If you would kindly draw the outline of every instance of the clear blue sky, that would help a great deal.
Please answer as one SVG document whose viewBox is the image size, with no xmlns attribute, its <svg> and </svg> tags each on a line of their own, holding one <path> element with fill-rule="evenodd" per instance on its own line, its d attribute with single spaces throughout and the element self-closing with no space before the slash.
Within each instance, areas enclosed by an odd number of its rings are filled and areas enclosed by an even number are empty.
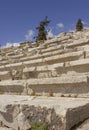
<svg viewBox="0 0 89 130">
<path fill-rule="evenodd" d="M 50 23 L 48 28 L 50 28 L 52 34 L 57 34 L 63 31 L 68 31 L 74 29 L 75 24 L 78 18 L 81 18 L 83 21 L 85 26 L 89 27 L 89 0 L 0 0 L 0 44 L 4 45 L 5 44 L 8 42 L 18 42 L 28 40 L 32 39 L 31 38 L 31 36 L 35 35 L 36 31 L 35 27 L 37 27 L 40 21 L 44 19 L 45 16 L 48 16 L 49 20 L 51 20 L 51 23 Z"/>
</svg>

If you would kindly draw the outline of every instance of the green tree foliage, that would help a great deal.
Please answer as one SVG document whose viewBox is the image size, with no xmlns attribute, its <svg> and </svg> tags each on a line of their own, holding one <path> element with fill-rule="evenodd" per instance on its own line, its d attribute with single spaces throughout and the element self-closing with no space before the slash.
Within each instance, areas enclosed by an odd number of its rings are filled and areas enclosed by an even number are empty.
<svg viewBox="0 0 89 130">
<path fill-rule="evenodd" d="M 38 31 L 38 36 L 36 37 L 36 41 L 47 40 L 47 36 L 46 38 L 47 34 L 46 27 L 50 22 L 50 21 L 46 19 L 48 19 L 47 15 L 44 20 L 40 22 L 39 26 L 36 28 Z"/>
<path fill-rule="evenodd" d="M 83 27 L 83 23 L 82 23 L 81 19 L 78 19 L 78 20 L 76 24 L 76 31 L 82 31 Z"/>
</svg>

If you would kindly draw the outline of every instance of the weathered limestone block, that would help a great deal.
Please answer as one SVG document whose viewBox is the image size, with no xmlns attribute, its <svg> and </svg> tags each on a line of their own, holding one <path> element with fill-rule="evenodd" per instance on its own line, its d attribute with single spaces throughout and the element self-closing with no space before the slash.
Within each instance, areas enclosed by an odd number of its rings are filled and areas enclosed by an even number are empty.
<svg viewBox="0 0 89 130">
<path fill-rule="evenodd" d="M 68 62 L 65 63 L 65 72 L 64 70 L 65 74 L 72 75 L 80 75 L 82 74 L 85 75 L 83 74 L 88 75 L 89 73 L 89 59 L 88 58 L 86 59 L 82 59 Z M 58 72 L 58 69 L 57 70 Z"/>
<path fill-rule="evenodd" d="M 44 58 L 44 60 L 48 63 L 52 63 L 50 64 L 54 63 L 57 63 L 69 61 L 74 60 L 81 58 L 84 58 L 84 52 L 82 51 L 78 51 L 80 52 L 73 52 L 65 54 L 57 55 L 50 57 Z"/>
<path fill-rule="evenodd" d="M 11 68 L 9 69 L 19 69 L 23 68 L 23 64 L 24 63 L 21 62 L 17 63 L 9 64 L 5 65 L 5 68 L 7 69 Z"/>
<path fill-rule="evenodd" d="M 19 54 L 17 55 L 15 54 L 11 56 L 8 57 L 12 59 L 17 59 L 25 57 L 24 56 L 24 54 Z"/>
<path fill-rule="evenodd" d="M 88 80 L 87 76 L 77 76 L 73 77 L 75 76 L 67 77 L 68 76 L 64 77 L 60 77 L 52 78 L 36 79 L 28 80 L 27 83 L 28 87 L 32 89 L 34 91 L 35 95 L 42 95 L 43 93 L 47 95 L 51 92 L 50 91 L 52 92 L 54 96 L 59 96 L 67 94 L 85 94 L 89 93 L 89 89 Z M 40 87 L 37 87 L 38 86 Z"/>
<path fill-rule="evenodd" d="M 64 94 L 85 94 L 89 93 L 89 77 L 87 76 L 67 76 L 65 77 L 48 78 L 44 78 L 36 79 L 20 80 L 16 80 L 8 81 L 6 80 L 5 82 L 3 81 L 0 82 L 0 93 L 4 93 L 19 94 L 26 94 L 24 95 L 31 93 L 27 91 L 33 91 L 35 95 L 43 95 L 43 93 L 47 95 L 51 92 L 50 91 L 52 92 L 54 96 L 60 96 Z"/>
<path fill-rule="evenodd" d="M 14 56 L 15 54 L 12 49 L 10 53 L 9 51 L 6 55 L 7 56 Z"/>
<path fill-rule="evenodd" d="M 45 71 L 49 70 L 47 71 L 54 69 L 58 67 L 62 68 L 64 65 L 64 63 L 54 63 L 56 64 L 49 65 L 45 65 L 37 66 L 29 67 L 25 67 L 23 70 L 24 73 L 27 72 L 40 71 Z"/>
<path fill-rule="evenodd" d="M 4 65 L 8 64 L 8 60 L 4 60 L 6 61 L 2 61 L 1 60 L 0 65 Z"/>
<path fill-rule="evenodd" d="M 52 52 L 50 52 L 52 51 L 41 54 L 38 54 L 33 56 L 22 58 L 21 57 L 20 61 L 24 61 L 36 59 L 43 58 L 54 55 L 60 54 L 65 51 L 63 50 L 57 50 Z"/>
<path fill-rule="evenodd" d="M 88 45 L 86 49 L 85 47 L 85 58 L 89 58 L 89 48 L 88 50 L 89 46 Z"/>
<path fill-rule="evenodd" d="M 41 59 L 33 60 L 23 62 L 24 66 L 29 67 L 29 66 L 33 66 L 34 64 L 34 66 L 38 65 L 42 65 L 43 61 L 42 57 Z"/>
<path fill-rule="evenodd" d="M 35 66 L 33 67 L 28 67 L 30 68 L 26 67 L 24 68 L 23 71 L 23 77 L 22 75 L 23 79 L 24 79 L 37 78 L 36 66 L 35 68 Z"/>
<path fill-rule="evenodd" d="M 0 66 L 0 71 L 6 71 L 6 69 L 4 65 Z"/>
<path fill-rule="evenodd" d="M 11 76 L 9 71 L 1 71 L 0 74 L 0 80 L 7 80 L 12 79 L 12 76 Z"/>
<path fill-rule="evenodd" d="M 54 67 L 54 65 L 45 65 L 41 66 L 38 66 L 34 67 L 36 66 L 32 67 L 27 67 L 23 69 L 23 79 L 36 78 L 45 78 L 57 76 L 57 73 Z M 61 62 L 59 66 L 62 65 L 61 68 L 63 65 Z M 56 64 L 55 65 L 56 67 Z"/>
<path fill-rule="evenodd" d="M 5 125 L 11 128 L 15 128 L 13 129 L 18 130 L 19 127 L 20 130 L 24 130 L 22 129 L 26 130 L 32 126 L 36 121 L 37 124 L 41 124 L 45 123 L 43 124 L 48 125 L 48 130 L 56 128 L 54 129 L 59 130 L 59 129 L 61 130 L 63 128 L 61 118 L 57 116 L 57 115 L 54 109 L 49 107 L 49 108 L 37 106 L 37 107 L 34 105 L 30 105 L 32 106 L 25 104 L 27 105 L 23 104 L 25 105 L 21 105 L 17 103 L 17 105 L 11 104 L 13 105 L 9 105 L 9 104 L 4 107 L 4 111 L 0 111 L 0 119 L 3 123 L 4 122 Z M 25 98 L 23 99 L 27 101 L 27 99 Z"/>
<path fill-rule="evenodd" d="M 89 43 L 89 39 L 83 38 L 85 39 L 80 39 L 75 41 L 75 39 L 73 43 L 67 44 L 67 48 L 72 48 L 70 47 L 74 48 L 73 47 L 85 45 Z"/>
<path fill-rule="evenodd" d="M 13 80 L 21 80 L 22 78 L 23 72 L 24 71 L 20 69 L 18 70 L 13 70 L 11 71 L 12 79 Z"/>
<path fill-rule="evenodd" d="M 78 65 L 76 66 L 80 65 L 78 66 L 87 65 L 89 64 L 89 59 L 87 58 L 88 59 L 83 59 L 72 61 L 68 62 L 67 61 L 65 65 L 66 67 L 71 66 L 75 66 Z"/>
<path fill-rule="evenodd" d="M 84 58 L 84 52 L 82 51 L 78 52 L 68 53 L 67 54 L 59 55 L 51 56 L 53 57 L 42 58 L 35 60 L 36 59 L 32 60 L 23 62 L 24 65 L 27 66 L 31 66 L 36 65 L 34 66 L 38 65 L 51 64 L 60 62 L 64 62 L 68 60 L 68 61 L 73 60 L 79 59 L 80 58 Z"/>
<path fill-rule="evenodd" d="M 66 36 L 57 37 L 58 41 L 62 41 L 67 40 L 71 38 L 70 35 L 63 34 Z"/>
<path fill-rule="evenodd" d="M 22 68 L 23 70 L 24 66 L 31 66 L 36 65 L 34 66 L 38 65 L 51 64 L 59 62 L 64 62 L 68 60 L 68 61 L 73 60 L 84 58 L 84 52 L 82 51 L 78 51 L 80 52 L 76 52 L 64 54 L 52 56 L 53 57 L 41 58 L 36 60 L 36 59 L 28 61 L 21 62 L 12 64 L 8 64 L 4 66 L 0 66 L 0 70 L 3 69 L 10 69 L 8 68 L 13 69 L 21 69 Z"/>
<path fill-rule="evenodd" d="M 11 80 L 7 80 L 5 81 L 1 81 L 0 84 L 0 93 L 3 94 L 5 93 L 14 94 L 12 93 L 17 94 L 22 94 L 24 90 L 24 86 L 25 88 L 26 86 L 25 87 L 26 83 L 24 80 L 13 80 L 9 81 Z"/>
<path fill-rule="evenodd" d="M 42 49 L 41 51 L 42 55 L 44 53 L 51 52 L 57 50 L 63 49 L 63 45 L 56 45 L 58 46 L 53 46 L 46 49 Z"/>
<path fill-rule="evenodd" d="M 70 130 L 70 128 L 84 120 L 89 117 L 89 99 L 79 98 L 76 99 L 72 98 L 71 99 L 67 98 L 49 97 L 36 97 L 20 96 L 0 95 L 0 120 L 5 127 L 7 127 L 12 130 L 18 130 L 18 129 L 22 130 L 26 130 L 30 128 L 31 128 L 34 123 L 39 124 L 44 124 L 47 126 L 47 130 Z M 1 127 L 3 127 L 2 125 Z"/>
<path fill-rule="evenodd" d="M 56 55 L 58 55 L 59 53 L 59 55 L 64 53 L 73 52 L 75 50 L 71 49 L 66 49 L 64 52 L 64 49 L 60 50 L 58 49 L 57 51 L 57 49 L 54 51 L 52 51 L 41 54 L 33 55 L 35 56 L 29 56 L 31 57 L 28 56 L 24 58 L 20 58 L 20 61 L 25 61 L 37 59 L 41 58 L 50 57 Z"/>
<path fill-rule="evenodd" d="M 73 61 L 69 61 L 65 62 L 63 66 L 60 66 L 60 63 L 54 64 L 53 65 L 56 70 L 57 74 L 60 76 L 68 76 L 66 75 L 71 76 L 76 76 L 77 74 L 77 76 L 82 74 L 85 75 L 89 75 L 89 59 L 88 58 L 86 59 L 81 59 Z"/>
</svg>

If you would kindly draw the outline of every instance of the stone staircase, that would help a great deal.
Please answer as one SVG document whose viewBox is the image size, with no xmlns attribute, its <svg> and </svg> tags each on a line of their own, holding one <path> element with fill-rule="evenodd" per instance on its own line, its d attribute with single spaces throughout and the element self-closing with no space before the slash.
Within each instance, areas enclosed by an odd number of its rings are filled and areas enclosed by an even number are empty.
<svg viewBox="0 0 89 130">
<path fill-rule="evenodd" d="M 3 93 L 8 90 L 4 89 L 4 88 L 9 86 L 9 85 L 4 83 L 8 82 L 11 84 L 13 89 L 13 83 L 17 83 L 16 87 L 18 85 L 17 81 L 18 82 L 22 82 L 24 81 L 26 85 L 22 85 L 23 90 L 27 88 L 30 90 L 31 88 L 31 92 L 34 91 L 35 95 L 45 95 L 51 91 L 54 95 L 60 96 L 62 95 L 67 96 L 68 94 L 71 96 L 75 94 L 75 95 L 80 96 L 81 94 L 85 96 L 87 95 L 88 97 L 88 81 L 89 73 L 88 69 L 89 59 L 88 60 L 89 54 L 88 46 L 89 42 L 88 35 L 87 36 L 86 34 L 84 38 L 84 31 L 86 32 L 86 30 L 83 31 L 83 32 L 79 32 L 59 35 L 59 36 L 46 42 L 39 47 L 35 48 L 31 48 L 31 54 L 34 50 L 34 54 L 30 57 L 30 51 L 26 51 L 26 55 L 23 54 L 23 48 L 19 50 L 19 48 L 11 49 L 5 52 L 4 50 L 4 55 L 8 59 L 3 59 L 1 56 L 0 69 L 0 81 L 1 79 L 0 86 L 1 91 L 3 89 L 2 94 Z M 73 43 L 68 43 L 69 39 L 71 41 L 72 38 Z M 37 94 L 36 86 L 37 86 L 39 93 L 40 94 Z M 12 88 L 11 91 L 8 87 L 9 92 L 12 93 Z M 15 54 L 16 50 L 18 50 L 17 52 L 19 53 Z M 13 63 L 9 62 L 13 60 L 14 60 Z M 30 48 L 27 48 L 27 50 L 30 50 Z M 4 82 L 6 81 L 5 80 L 11 80 L 9 81 Z M 54 88 L 56 88 L 55 92 Z M 13 91 L 15 94 L 17 93 Z M 84 83 L 83 81 L 84 78 Z M 57 90 L 57 95 L 56 93 Z"/>
<path fill-rule="evenodd" d="M 10 94 L 12 99 L 13 95 L 14 96 L 20 97 L 18 98 L 18 102 L 19 106 L 20 104 L 19 98 L 22 97 L 24 100 L 23 100 L 23 104 L 21 102 L 21 110 L 23 114 L 23 105 L 27 105 L 24 101 L 27 100 L 28 101 L 32 96 L 32 100 L 27 106 L 31 107 L 35 103 L 31 103 L 32 102 L 36 102 L 35 108 L 36 106 L 37 110 L 39 105 L 38 101 L 39 102 L 38 98 L 40 98 L 41 102 L 40 106 L 43 110 L 43 106 L 42 102 L 45 104 L 44 107 L 48 107 L 45 105 L 48 98 L 49 103 L 48 104 L 50 109 L 55 107 L 56 114 L 60 117 L 61 122 L 59 126 L 61 128 L 57 127 L 57 121 L 53 126 L 52 121 L 51 119 L 50 123 L 48 123 L 52 125 L 46 130 L 69 130 L 75 125 L 79 123 L 89 117 L 89 113 L 87 111 L 89 108 L 89 53 L 89 29 L 84 29 L 83 31 L 79 32 L 75 32 L 63 33 L 59 35 L 52 39 L 48 40 L 40 45 L 39 47 L 31 48 L 28 47 L 30 46 L 25 46 L 13 47 L 2 49 L 0 51 L 0 91 L 1 97 L 5 95 L 6 99 Z M 0 121 L 4 123 L 4 125 L 11 129 L 12 128 L 16 130 L 20 129 L 21 130 L 22 130 L 22 125 L 16 125 L 15 123 L 15 127 L 12 122 L 10 126 L 10 124 L 8 120 L 6 121 L 7 116 L 3 117 L 1 116 Z M 11 104 L 7 103 L 3 105 L 3 108 L 6 109 L 8 105 L 11 105 L 10 110 L 12 107 L 16 107 L 12 109 L 16 110 L 17 104 L 13 105 L 16 102 L 10 101 Z M 65 107 L 65 104 L 67 100 L 71 102 L 75 102 L 76 100 L 76 103 L 71 106 L 69 102 L 67 103 Z M 28 123 L 25 124 L 24 130 L 28 129 L 26 126 Z M 53 102 L 50 107 L 50 97 L 52 101 Z M 55 104 L 56 100 L 58 101 L 58 106 L 56 103 L 56 107 Z M 76 117 L 76 111 L 78 115 L 78 120 Z M 80 103 L 76 106 L 77 101 L 79 102 L 80 100 Z M 39 114 L 39 110 L 38 113 L 38 119 L 40 119 Z M 64 102 L 64 108 L 61 102 L 62 102 Z M 2 115 L 2 108 L 0 111 L 1 115 Z M 28 120 L 26 116 L 25 115 L 25 120 Z M 22 121 L 23 122 L 24 122 L 22 117 L 20 117 Z M 13 118 L 13 122 L 16 123 L 16 122 Z M 63 113 L 61 114 L 60 115 L 60 110 Z M 27 99 L 24 98 L 28 95 Z M 84 100 L 84 103 L 82 103 L 82 100 Z M 81 117 L 81 115 L 82 111 L 83 113 Z M 1 100 L 0 100 L 1 103 L 3 101 Z M 62 109 L 61 110 L 61 105 L 62 105 Z M 59 107 L 59 111 L 58 113 L 58 109 Z M 18 118 L 19 120 L 19 115 Z"/>
</svg>

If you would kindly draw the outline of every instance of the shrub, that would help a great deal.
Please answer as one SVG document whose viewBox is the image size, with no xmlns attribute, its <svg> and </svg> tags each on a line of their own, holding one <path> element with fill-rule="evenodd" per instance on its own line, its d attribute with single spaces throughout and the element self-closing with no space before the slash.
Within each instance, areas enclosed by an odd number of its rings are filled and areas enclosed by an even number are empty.
<svg viewBox="0 0 89 130">
<path fill-rule="evenodd" d="M 43 124 L 38 125 L 37 123 L 33 123 L 31 129 L 28 130 L 46 130 L 46 126 L 47 125 Z"/>
</svg>

